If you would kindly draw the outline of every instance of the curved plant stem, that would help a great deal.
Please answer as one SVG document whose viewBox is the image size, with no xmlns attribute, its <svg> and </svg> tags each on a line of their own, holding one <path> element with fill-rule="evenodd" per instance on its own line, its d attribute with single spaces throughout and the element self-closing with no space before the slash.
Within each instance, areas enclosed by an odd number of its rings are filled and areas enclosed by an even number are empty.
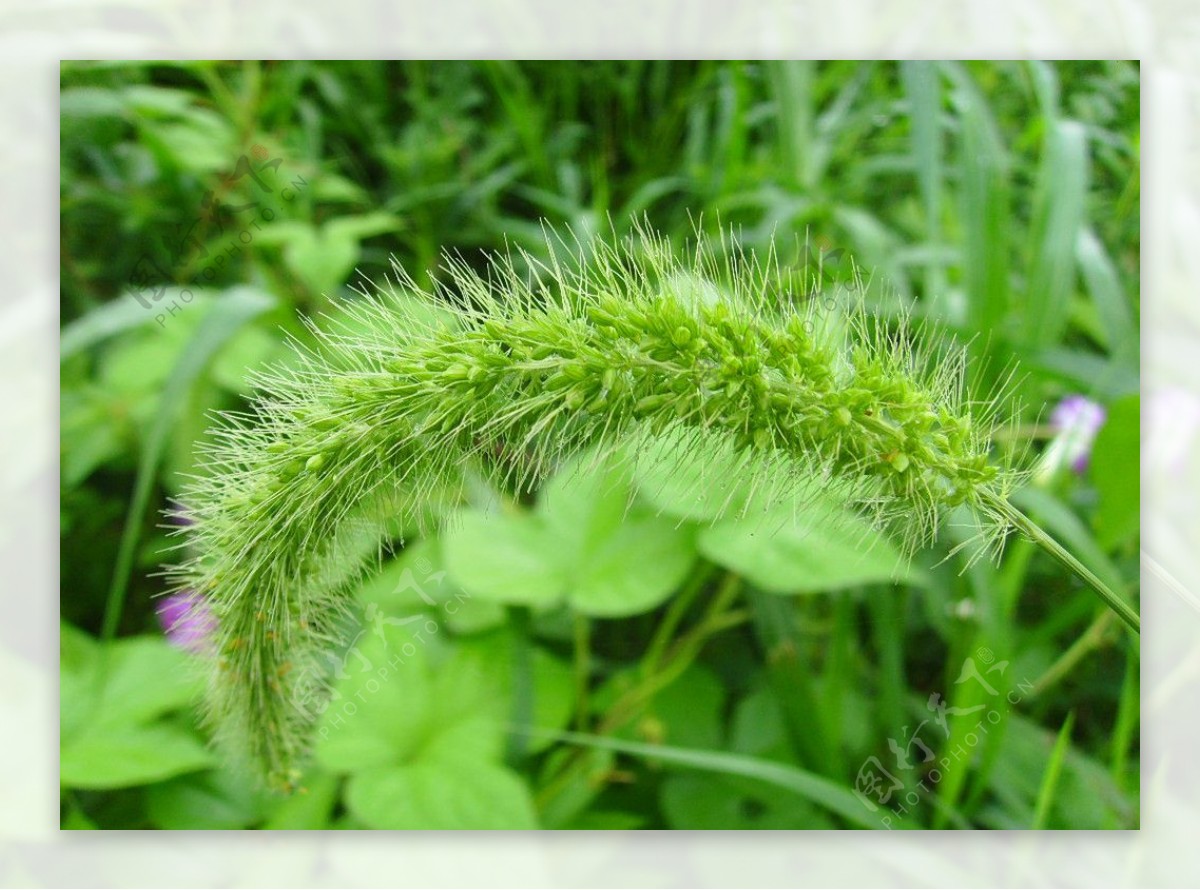
<svg viewBox="0 0 1200 890">
<path fill-rule="evenodd" d="M 676 680 L 698 657 L 706 641 L 714 635 L 746 621 L 748 617 L 744 612 L 730 610 L 742 590 L 741 577 L 730 571 L 721 581 L 702 619 L 687 632 L 662 647 L 664 651 L 655 655 L 655 670 L 643 674 L 639 683 L 626 691 L 611 707 L 597 728 L 597 736 L 604 737 L 616 732 L 634 719 L 655 694 Z M 582 749 L 578 749 L 538 793 L 538 804 L 542 808 L 561 793 L 586 765 Z M 697 594 L 704 586 L 703 582 L 711 576 L 703 571 L 701 582 L 696 585 Z M 672 629 L 678 626 L 678 620 L 672 620 Z"/>
<path fill-rule="evenodd" d="M 512 722 L 519 730 L 532 725 L 534 712 L 534 687 L 532 653 L 530 638 L 531 615 L 527 606 L 509 607 L 509 620 L 514 632 L 514 644 L 512 666 L 513 689 Z M 509 737 L 507 755 L 511 764 L 517 765 L 526 757 L 528 738 L 523 731 L 514 731 Z"/>
<path fill-rule="evenodd" d="M 644 677 L 649 677 L 654 674 L 666 651 L 668 646 L 675 637 L 675 633 L 684 615 L 694 602 L 716 569 L 712 563 L 702 562 L 682 590 L 673 599 L 663 619 L 657 628 L 642 660 L 641 671 Z"/>
<path fill-rule="evenodd" d="M 983 494 L 991 507 L 1051 556 L 1086 582 L 1107 606 L 1134 632 L 1140 634 L 1140 619 L 1136 610 L 1030 518 L 1004 498 Z"/>
<path fill-rule="evenodd" d="M 1099 614 L 1082 636 L 1073 643 L 1042 675 L 1034 684 L 1032 695 L 1038 697 L 1069 674 L 1087 655 L 1111 642 L 1109 631 L 1114 619 L 1112 611 L 1107 611 Z"/>
</svg>

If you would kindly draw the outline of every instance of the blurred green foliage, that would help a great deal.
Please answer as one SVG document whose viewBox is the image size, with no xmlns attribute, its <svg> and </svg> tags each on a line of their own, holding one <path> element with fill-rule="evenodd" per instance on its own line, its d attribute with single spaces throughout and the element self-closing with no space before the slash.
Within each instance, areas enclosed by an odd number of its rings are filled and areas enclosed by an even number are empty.
<svg viewBox="0 0 1200 890">
<path fill-rule="evenodd" d="M 256 792 L 207 745 L 188 657 L 164 640 L 153 611 L 171 541 L 160 515 L 195 464 L 213 410 L 244 406 L 249 369 L 286 357 L 285 337 L 308 338 L 301 316 L 318 318 L 386 276 L 392 256 L 422 281 L 434 279 L 444 249 L 481 264 L 484 252 L 516 245 L 545 258 L 544 232 L 625 232 L 641 217 L 677 242 L 730 227 L 756 248 L 778 233 L 785 264 L 819 260 L 830 285 L 863 276 L 872 312 L 930 317 L 971 345 L 981 394 L 1019 363 L 1020 437 L 1049 438 L 1048 405 L 1080 392 L 1109 409 L 1086 473 L 1046 466 L 1020 503 L 1113 585 L 1136 592 L 1138 529 L 1139 70 L 1137 63 L 611 62 L 65 62 L 61 74 L 62 811 L 64 828 L 517 828 L 1136 827 L 1139 795 L 1137 647 L 1074 579 L 1019 540 L 996 566 L 950 553 L 972 530 L 953 527 L 898 580 L 889 543 L 850 519 L 817 518 L 809 535 L 712 520 L 712 505 L 745 493 L 696 490 L 685 468 L 633 477 L 561 474 L 530 504 L 513 504 L 482 525 L 498 494 L 479 491 L 443 536 L 406 541 L 356 593 L 361 623 L 330 662 L 336 685 L 303 794 L 281 799 Z M 616 508 L 630 485 L 641 493 L 631 514 Z"/>
</svg>

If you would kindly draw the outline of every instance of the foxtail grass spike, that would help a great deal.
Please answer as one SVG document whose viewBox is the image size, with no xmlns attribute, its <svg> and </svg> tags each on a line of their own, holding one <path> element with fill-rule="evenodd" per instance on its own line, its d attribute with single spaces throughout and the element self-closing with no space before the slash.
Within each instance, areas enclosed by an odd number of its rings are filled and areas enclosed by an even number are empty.
<svg viewBox="0 0 1200 890">
<path fill-rule="evenodd" d="M 382 516 L 421 522 L 429 502 L 459 488 L 467 471 L 513 493 L 531 491 L 566 457 L 584 449 L 637 455 L 627 444 L 640 437 L 675 442 L 678 449 L 733 448 L 764 491 L 831 490 L 853 507 L 898 530 L 909 551 L 932 540 L 947 509 L 964 504 L 975 510 L 992 546 L 1014 522 L 1004 506 L 1018 473 L 990 455 L 995 403 L 972 404 L 963 397 L 963 352 L 937 345 L 928 332 L 874 323 L 851 298 L 848 311 L 826 311 L 809 295 L 792 296 L 798 276 L 782 268 L 774 251 L 755 256 L 724 237 L 719 245 L 698 247 L 682 262 L 666 241 L 641 228 L 623 240 L 549 241 L 549 263 L 520 252 L 493 260 L 481 274 L 461 260 L 446 260 L 444 283 L 425 293 L 398 267 L 395 280 L 346 309 L 286 364 L 257 378 L 258 395 L 249 413 L 225 416 L 186 500 L 195 522 L 181 530 L 192 557 L 173 570 L 178 588 L 196 590 L 209 603 L 218 623 L 207 712 L 219 735 L 276 787 L 292 787 L 325 701 L 329 653 L 337 647 L 348 587 L 365 565 L 355 541 Z"/>
</svg>

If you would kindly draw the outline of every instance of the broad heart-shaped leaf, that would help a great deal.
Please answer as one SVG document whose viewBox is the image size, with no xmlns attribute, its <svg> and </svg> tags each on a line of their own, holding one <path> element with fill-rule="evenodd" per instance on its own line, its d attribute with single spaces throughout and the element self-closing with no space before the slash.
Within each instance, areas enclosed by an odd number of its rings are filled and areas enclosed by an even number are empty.
<svg viewBox="0 0 1200 890">
<path fill-rule="evenodd" d="M 698 541 L 700 552 L 716 563 L 739 573 L 752 583 L 769 592 L 784 594 L 821 592 L 860 584 L 907 580 L 910 570 L 896 549 L 865 520 L 841 507 L 816 499 L 802 508 L 781 504 L 769 509 L 764 515 L 723 521 L 700 531 Z"/>
<path fill-rule="evenodd" d="M 60 777 L 64 786 L 89 789 L 120 788 L 162 780 L 210 766 L 214 757 L 194 732 L 156 719 L 191 704 L 200 692 L 200 680 L 190 657 L 171 647 L 161 638 L 148 636 L 120 639 L 106 648 L 83 632 L 64 623 L 61 630 L 60 726 L 61 744 Z"/>
<path fill-rule="evenodd" d="M 482 761 L 500 761 L 511 709 L 512 636 L 503 630 L 452 642 L 423 614 L 419 623 L 398 626 L 387 622 L 400 620 L 385 615 L 340 664 L 344 674 L 317 730 L 317 758 L 326 769 L 343 773 L 415 763 L 444 750 Z M 534 725 L 549 729 L 562 728 L 569 718 L 573 693 L 571 669 L 547 652 L 534 649 Z"/>
<path fill-rule="evenodd" d="M 130 727 L 148 722 L 169 712 L 183 708 L 197 700 L 203 685 L 202 677 L 193 658 L 170 645 L 162 637 L 146 636 L 123 638 L 109 644 L 105 654 L 99 643 L 80 630 L 64 624 L 61 630 L 61 734 L 64 742 L 94 732 L 97 727 Z M 100 682 L 101 657 L 107 655 L 103 687 Z"/>
<path fill-rule="evenodd" d="M 161 829 L 203 829 L 210 830 L 247 828 L 263 818 L 270 800 L 246 776 L 228 769 L 219 769 L 177 778 L 152 786 L 146 790 L 147 813 L 155 826 Z"/>
<path fill-rule="evenodd" d="M 603 461 L 586 454 L 565 465 L 543 491 L 536 512 L 487 515 L 478 510 L 467 511 L 443 534 L 443 552 L 449 574 L 465 591 L 484 600 L 537 607 L 553 606 L 565 600 L 580 613 L 602 617 L 623 617 L 648 611 L 663 602 L 686 576 L 695 558 L 692 527 L 631 504 L 631 481 L 628 469 L 613 460 Z"/>
<path fill-rule="evenodd" d="M 103 725 L 78 734 L 62 746 L 60 762 L 60 778 L 63 786 L 84 789 L 106 789 L 127 787 L 159 781 L 213 765 L 213 755 L 191 731 L 165 723 L 154 723 L 147 725 Z"/>
<path fill-rule="evenodd" d="M 463 721 L 472 716 L 485 716 L 497 726 L 508 723 L 511 713 L 514 648 L 514 636 L 504 629 L 462 640 L 453 656 L 437 673 L 439 719 L 443 721 Z M 532 654 L 533 700 L 532 725 L 541 729 L 556 730 L 566 726 L 574 706 L 575 688 L 572 670 L 564 662 L 541 649 L 535 648 Z M 535 736 L 527 740 L 527 750 L 536 751 L 551 744 L 549 739 Z"/>
<path fill-rule="evenodd" d="M 537 607 L 553 605 L 564 595 L 568 579 L 568 566 L 540 517 L 525 513 L 494 515 L 475 509 L 460 512 L 443 534 L 443 554 L 452 579 L 467 592 L 484 600 Z"/>
<path fill-rule="evenodd" d="M 329 770 L 352 774 L 345 799 L 352 814 L 367 827 L 379 829 L 522 829 L 538 827 L 530 793 L 520 778 L 501 765 L 510 698 L 508 665 L 512 662 L 511 639 L 503 631 L 460 641 L 428 636 L 429 630 L 421 625 L 400 627 L 385 623 L 343 665 L 346 674 L 318 732 L 317 758 Z M 534 651 L 535 723 L 560 728 L 569 717 L 572 690 L 570 669 L 542 651 Z"/>
<path fill-rule="evenodd" d="M 632 514 L 608 537 L 598 541 L 583 554 L 568 594 L 568 602 L 580 613 L 598 617 L 623 617 L 648 611 L 661 604 L 686 578 L 695 558 L 694 532 L 691 527 L 677 525 L 668 518 L 650 513 L 643 508 L 641 515 Z"/>
<path fill-rule="evenodd" d="M 471 634 L 497 627 L 506 621 L 503 605 L 473 597 L 452 581 L 444 567 L 444 561 L 439 538 L 426 538 L 409 545 L 394 559 L 385 564 L 380 571 L 367 577 L 356 591 L 355 598 L 369 610 L 374 608 L 398 615 L 409 615 L 423 611 L 429 613 L 436 622 L 443 622 L 455 634 Z"/>
<path fill-rule="evenodd" d="M 430 646 L 437 642 L 424 633 L 419 639 L 420 623 L 400 624 L 402 620 L 383 615 L 375 625 L 365 628 L 336 666 L 340 677 L 316 731 L 316 759 L 328 770 L 343 773 L 402 762 L 412 757 L 431 730 L 433 693 L 429 666 Z"/>
<path fill-rule="evenodd" d="M 408 765 L 365 771 L 352 776 L 346 791 L 346 802 L 350 812 L 369 828 L 386 830 L 531 829 L 538 827 L 533 803 L 527 786 L 516 774 L 501 766 L 483 761 L 446 756 L 426 759 Z"/>
<path fill-rule="evenodd" d="M 1118 400 L 1109 406 L 1106 422 L 1097 435 L 1092 451 L 1090 473 L 1100 497 L 1095 517 L 1096 537 L 1102 547 L 1109 549 L 1137 531 L 1140 524 L 1140 398 L 1135 394 Z"/>
<path fill-rule="evenodd" d="M 360 251 L 359 241 L 349 233 L 326 227 L 322 229 L 307 228 L 297 231 L 284 247 L 283 258 L 288 266 L 312 292 L 320 294 L 331 293 L 345 281 L 358 259 Z"/>
<path fill-rule="evenodd" d="M 639 442 L 630 446 L 634 480 L 640 496 L 663 513 L 677 518 L 700 521 L 712 521 L 724 516 L 738 515 L 749 499 L 752 490 L 750 469 L 737 456 L 732 447 L 722 448 L 714 441 L 708 441 L 703 448 L 691 447 L 686 435 L 676 430 L 668 430 L 648 443 Z"/>
</svg>

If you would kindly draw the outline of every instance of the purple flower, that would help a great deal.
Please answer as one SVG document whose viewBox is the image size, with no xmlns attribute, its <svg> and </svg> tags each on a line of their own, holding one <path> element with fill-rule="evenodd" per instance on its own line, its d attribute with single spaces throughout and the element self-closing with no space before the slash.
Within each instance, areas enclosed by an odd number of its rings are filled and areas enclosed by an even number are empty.
<svg viewBox="0 0 1200 890">
<path fill-rule="evenodd" d="M 1106 417 L 1105 408 L 1081 395 L 1071 395 L 1061 400 L 1051 413 L 1050 425 L 1058 433 L 1047 450 L 1045 458 L 1046 463 L 1052 470 L 1068 464 L 1076 473 L 1081 473 L 1087 468 L 1094 440 Z"/>
<path fill-rule="evenodd" d="M 206 599 L 201 595 L 191 590 L 186 590 L 163 597 L 155 609 L 169 643 L 177 647 L 196 654 L 206 654 L 211 652 L 211 637 L 216 628 L 216 619 Z"/>
</svg>

